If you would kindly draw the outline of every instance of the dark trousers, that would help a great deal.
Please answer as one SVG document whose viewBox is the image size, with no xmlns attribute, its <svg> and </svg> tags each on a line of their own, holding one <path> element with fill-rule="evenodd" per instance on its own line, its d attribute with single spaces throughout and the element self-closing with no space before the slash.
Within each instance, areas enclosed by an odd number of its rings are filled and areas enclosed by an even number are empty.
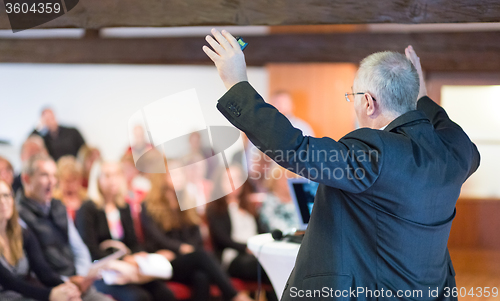
<svg viewBox="0 0 500 301">
<path fill-rule="evenodd" d="M 118 301 L 175 301 L 176 299 L 172 292 L 167 287 L 164 281 L 158 280 L 152 281 L 148 283 L 140 285 L 133 284 L 121 285 L 107 285 L 101 280 L 94 282 L 96 289 L 100 292 L 111 296 Z"/>
<path fill-rule="evenodd" d="M 216 284 L 222 293 L 225 300 L 230 300 L 238 293 L 233 287 L 229 279 L 213 256 L 205 251 L 201 250 L 184 255 L 179 255 L 171 262 L 173 269 L 173 274 L 172 281 L 180 282 L 190 285 L 192 288 L 192 300 L 201 301 L 205 301 L 209 300 L 210 294 L 210 284 Z"/>
<path fill-rule="evenodd" d="M 271 283 L 267 275 L 260 265 L 257 259 L 254 255 L 246 253 L 240 253 L 230 264 L 228 270 L 229 276 L 233 277 L 248 281 L 258 281 L 258 269 L 260 268 L 261 277 L 262 283 L 271 284 Z M 274 290 L 272 291 L 266 291 L 266 296 L 269 301 L 273 301 L 278 300 Z"/>
</svg>

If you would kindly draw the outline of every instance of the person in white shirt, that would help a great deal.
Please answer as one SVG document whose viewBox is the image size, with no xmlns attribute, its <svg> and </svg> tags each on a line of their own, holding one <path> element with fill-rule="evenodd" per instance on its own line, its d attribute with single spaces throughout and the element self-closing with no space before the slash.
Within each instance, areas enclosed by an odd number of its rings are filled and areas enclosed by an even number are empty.
<svg viewBox="0 0 500 301">
<path fill-rule="evenodd" d="M 270 103 L 277 108 L 279 112 L 286 116 L 292 125 L 296 128 L 301 129 L 305 136 L 314 136 L 314 132 L 311 126 L 305 121 L 295 116 L 293 113 L 294 106 L 292 97 L 290 93 L 284 90 L 280 90 L 272 94 L 270 99 Z"/>
</svg>

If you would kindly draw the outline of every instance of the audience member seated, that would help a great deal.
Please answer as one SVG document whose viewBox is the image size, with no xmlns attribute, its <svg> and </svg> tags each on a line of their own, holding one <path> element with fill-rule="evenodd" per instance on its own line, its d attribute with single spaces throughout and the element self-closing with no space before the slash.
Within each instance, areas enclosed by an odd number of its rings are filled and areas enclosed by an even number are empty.
<svg viewBox="0 0 500 301">
<path fill-rule="evenodd" d="M 136 233 L 139 242 L 143 243 L 142 228 L 140 220 L 141 205 L 146 195 L 151 188 L 151 184 L 148 178 L 144 177 L 135 166 L 132 153 L 126 152 L 122 157 L 120 161 L 125 177 L 127 190 L 125 201 L 129 204 Z"/>
<path fill-rule="evenodd" d="M 5 181 L 11 188 L 14 181 L 14 171 L 12 166 L 10 162 L 5 158 L 0 156 L 0 180 L 1 180 Z"/>
<path fill-rule="evenodd" d="M 54 193 L 54 198 L 61 200 L 66 207 L 68 213 L 74 221 L 76 213 L 86 198 L 87 200 L 87 195 L 86 191 L 82 186 L 82 167 L 73 156 L 68 155 L 60 158 L 57 163 L 57 169 L 58 183 Z"/>
<path fill-rule="evenodd" d="M 104 242 L 110 240 L 120 241 L 136 255 L 141 256 L 146 255 L 138 244 L 129 207 L 125 200 L 126 187 L 123 172 L 118 163 L 95 163 L 91 173 L 88 192 L 90 200 L 85 202 L 77 213 L 76 224 L 84 242 L 87 244 L 93 260 L 98 260 L 112 253 L 112 250 L 102 250 L 99 245 Z M 149 300 L 162 301 L 175 300 L 173 293 L 167 288 L 163 281 L 155 280 L 142 284 L 131 284 L 107 286 L 99 283 L 95 284 L 98 290 L 120 301 L 136 301 Z M 132 265 L 138 265 L 133 255 L 126 255 L 123 260 Z"/>
<path fill-rule="evenodd" d="M 41 253 L 40 247 L 36 239 L 28 229 L 22 229 L 19 220 L 19 216 L 14 201 L 13 192 L 10 185 L 6 182 L 0 179 L 0 300 L 6 301 L 23 300 L 27 301 L 32 300 L 65 301 L 81 300 L 79 288 L 70 282 L 64 283 L 54 271 L 47 264 Z M 30 276 L 32 270 L 43 286 L 34 283 Z"/>
<path fill-rule="evenodd" d="M 214 188 L 214 192 L 218 195 L 225 194 L 225 196 L 217 200 L 210 203 L 207 207 L 207 216 L 214 252 L 222 263 L 227 269 L 230 276 L 249 281 L 257 281 L 258 277 L 258 260 L 247 247 L 247 241 L 250 237 L 269 231 L 259 221 L 254 204 L 249 200 L 251 191 L 250 185 L 247 180 L 241 187 L 233 190 L 231 182 L 227 181 L 223 181 L 228 170 L 232 178 L 232 183 L 242 183 L 241 167 L 234 165 L 227 170 L 225 169 L 220 170 L 217 176 Z M 277 300 L 276 294 L 272 291 L 267 293 L 268 300 Z M 262 269 L 262 282 L 270 284 L 269 278 Z"/>
<path fill-rule="evenodd" d="M 77 157 L 77 161 L 82 165 L 83 173 L 82 185 L 84 188 L 88 188 L 88 182 L 89 176 L 93 163 L 101 160 L 101 155 L 99 149 L 85 145 L 83 145 L 78 152 Z"/>
<path fill-rule="evenodd" d="M 21 150 L 21 161 L 23 165 L 32 157 L 39 154 L 46 155 L 48 154 L 45 144 L 43 140 L 40 136 L 32 134 L 25 141 L 22 145 Z M 21 178 L 21 174 L 15 177 L 14 182 L 12 186 L 15 194 L 19 192 L 24 193 L 24 190 Z"/>
<path fill-rule="evenodd" d="M 267 182 L 267 184 L 269 191 L 265 196 L 260 211 L 260 221 L 272 230 L 278 229 L 284 232 L 293 228 L 297 229 L 299 226 L 299 221 L 295 206 L 291 198 L 291 197 L 288 185 L 288 178 L 294 178 L 295 176 L 290 172 L 276 164 L 274 164 Z"/>
<path fill-rule="evenodd" d="M 199 227 L 201 220 L 194 208 L 182 211 L 180 209 L 176 193 L 187 203 L 195 201 L 186 199 L 193 197 L 180 187 L 174 187 L 169 173 L 165 174 L 155 174 L 152 178 L 152 188 L 143 205 L 143 209 L 141 213 L 141 218 L 148 251 L 164 255 L 171 262 L 173 269 L 173 276 L 172 280 L 190 285 L 193 291 L 192 300 L 203 301 L 209 300 L 210 283 L 215 283 L 220 289 L 226 300 L 252 300 L 243 293 L 237 293 L 215 258 L 204 250 Z"/>
<path fill-rule="evenodd" d="M 83 301 L 112 301 L 108 297 L 97 292 L 92 285 L 94 278 L 86 276 L 92 263 L 89 252 L 78 233 L 72 219 L 68 216 L 66 208 L 61 201 L 52 198 L 53 191 L 56 184 L 57 167 L 53 159 L 46 155 L 35 155 L 29 159 L 23 168 L 22 179 L 25 190 L 25 194 L 18 194 L 19 214 L 21 218 L 35 236 L 40 244 L 44 258 L 54 271 L 65 278 L 78 285 L 81 292 Z M 100 280 L 95 283 L 103 282 Z"/>
<path fill-rule="evenodd" d="M 61 157 L 65 155 L 71 155 L 76 157 L 80 148 L 86 143 L 79 131 L 75 128 L 62 126 L 58 124 L 57 120 L 53 111 L 51 108 L 44 108 L 42 111 L 39 127 L 33 131 L 33 134 L 39 135 L 44 139 L 45 145 L 50 156 L 56 161 Z"/>
</svg>

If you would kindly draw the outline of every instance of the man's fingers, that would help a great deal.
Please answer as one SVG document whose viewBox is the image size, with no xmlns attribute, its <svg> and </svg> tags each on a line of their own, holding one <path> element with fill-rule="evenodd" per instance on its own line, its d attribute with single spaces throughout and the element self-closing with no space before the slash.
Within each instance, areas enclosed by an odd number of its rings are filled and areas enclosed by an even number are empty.
<svg viewBox="0 0 500 301">
<path fill-rule="evenodd" d="M 406 48 L 405 49 L 405 54 L 408 60 L 409 59 L 411 62 L 410 52 L 408 47 Z"/>
<path fill-rule="evenodd" d="M 237 41 L 230 33 L 223 29 L 222 34 L 235 50 L 240 50 L 241 52 L 241 47 Z"/>
<path fill-rule="evenodd" d="M 216 41 L 215 41 L 213 37 L 209 35 L 206 36 L 206 41 L 210 44 L 215 51 L 216 53 L 220 55 L 224 53 L 225 49 Z"/>
<path fill-rule="evenodd" d="M 407 57 L 407 58 L 413 61 L 414 57 L 413 55 L 414 53 L 413 48 L 412 50 L 411 46 L 409 46 L 405 49 L 405 53 Z"/>
<path fill-rule="evenodd" d="M 418 55 L 417 57 L 416 53 L 411 45 L 409 45 L 405 50 L 405 54 L 406 56 L 412 63 L 415 67 L 418 67 L 420 61 Z"/>
<path fill-rule="evenodd" d="M 203 46 L 202 48 L 203 50 L 211 60 L 215 63 L 219 58 L 218 54 L 216 53 L 211 49 L 207 46 Z"/>
<path fill-rule="evenodd" d="M 219 31 L 214 28 L 211 32 L 215 38 L 219 43 L 225 50 L 230 50 L 232 47 L 230 43 L 227 40 Z"/>
</svg>

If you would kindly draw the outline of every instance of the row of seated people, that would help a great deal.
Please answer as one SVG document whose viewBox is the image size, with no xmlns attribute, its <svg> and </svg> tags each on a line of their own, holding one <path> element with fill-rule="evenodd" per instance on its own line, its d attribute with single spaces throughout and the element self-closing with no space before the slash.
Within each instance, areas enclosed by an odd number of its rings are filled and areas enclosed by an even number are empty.
<svg viewBox="0 0 500 301">
<path fill-rule="evenodd" d="M 176 193 L 168 174 L 158 174 L 151 179 L 152 189 L 143 203 L 140 218 L 145 245 L 141 246 L 138 241 L 130 208 L 126 201 L 127 193 L 122 167 L 115 163 L 103 163 L 96 169 L 95 178 L 89 181 L 89 200 L 85 201 L 78 210 L 74 211 L 76 230 L 65 206 L 59 200 L 52 198 L 57 179 L 57 169 L 53 160 L 45 155 L 35 155 L 25 165 L 22 176 L 25 192 L 18 195 L 18 204 L 24 230 L 19 230 L 16 209 L 12 197 L 11 183 L 2 182 L 0 193 L 3 209 L 2 224 L 13 224 L 17 230 L 5 229 L 1 251 L 3 260 L 0 268 L 1 300 L 16 300 L 15 296 L 40 300 L 107 300 L 106 294 L 119 301 L 136 300 L 175 300 L 175 295 L 159 280 L 152 280 L 141 284 L 107 285 L 101 280 L 95 280 L 75 275 L 86 275 L 90 261 L 83 256 L 90 251 L 91 259 L 99 259 L 109 254 L 99 247 L 100 243 L 110 240 L 120 241 L 136 255 L 124 256 L 123 261 L 132 265 L 137 265 L 136 256 L 144 256 L 145 252 L 161 254 L 171 262 L 174 271 L 172 280 L 191 285 L 193 300 L 209 300 L 210 283 L 217 285 L 225 300 L 248 300 L 248 296 L 235 290 L 226 273 L 214 256 L 204 250 L 199 227 L 202 221 L 194 209 L 180 211 L 177 196 L 188 198 L 188 193 Z M 259 223 L 254 211 L 246 204 L 245 189 L 240 189 L 209 205 L 207 211 L 207 217 L 216 256 L 225 263 L 231 276 L 255 281 L 258 261 L 248 251 L 244 242 L 249 237 L 258 233 Z M 27 280 L 31 269 L 46 288 L 32 286 Z M 271 291 L 267 299 L 277 298 Z M 234 250 L 233 254 L 223 251 L 227 249 Z M 77 292 L 85 292 L 78 297 Z M 264 281 L 270 282 L 264 275 Z M 82 239 L 86 246 L 81 246 Z"/>
</svg>

